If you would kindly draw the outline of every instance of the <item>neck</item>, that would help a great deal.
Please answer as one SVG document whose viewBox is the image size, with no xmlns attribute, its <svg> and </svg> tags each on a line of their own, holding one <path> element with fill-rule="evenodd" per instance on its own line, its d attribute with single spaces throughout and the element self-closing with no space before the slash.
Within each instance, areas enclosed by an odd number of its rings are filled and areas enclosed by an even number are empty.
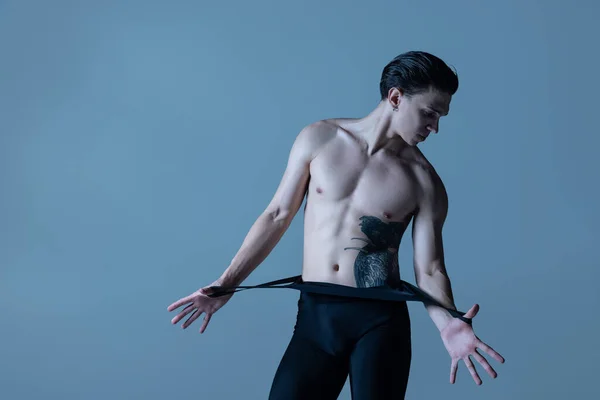
<svg viewBox="0 0 600 400">
<path fill-rule="evenodd" d="M 366 116 L 357 120 L 353 124 L 358 135 L 366 142 L 368 155 L 372 155 L 382 149 L 387 149 L 394 152 L 398 152 L 404 148 L 409 146 L 402 138 L 399 134 L 391 129 L 392 113 L 391 109 L 384 102 L 380 102 L 380 104 L 370 113 Z"/>
</svg>

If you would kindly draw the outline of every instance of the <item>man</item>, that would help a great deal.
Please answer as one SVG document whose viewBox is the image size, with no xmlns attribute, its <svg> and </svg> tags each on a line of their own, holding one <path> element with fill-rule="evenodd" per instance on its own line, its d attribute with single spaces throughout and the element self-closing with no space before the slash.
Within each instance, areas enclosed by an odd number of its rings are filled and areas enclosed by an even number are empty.
<svg viewBox="0 0 600 400">
<path fill-rule="evenodd" d="M 499 362 L 505 362 L 500 355 L 476 337 L 470 321 L 479 311 L 475 304 L 462 318 L 454 318 L 448 311 L 456 310 L 444 260 L 442 229 L 448 211 L 448 198 L 441 179 L 417 146 L 439 130 L 440 118 L 448 114 L 452 97 L 458 89 L 458 77 L 441 59 L 429 53 L 413 51 L 399 55 L 384 68 L 380 83 L 381 102 L 369 115 L 360 119 L 333 119 L 316 122 L 304 128 L 298 135 L 292 147 L 285 172 L 273 199 L 251 228 L 238 253 L 218 280 L 169 306 L 168 311 L 187 305 L 172 321 L 173 325 L 192 313 L 182 326 L 187 329 L 203 312 L 205 316 L 200 332 L 204 332 L 213 314 L 231 298 L 232 294 L 213 298 L 215 287 L 237 288 L 271 252 L 289 226 L 306 196 L 302 280 L 336 290 L 340 288 L 371 291 L 399 285 L 398 250 L 402 235 L 411 221 L 414 247 L 414 270 L 418 287 L 436 300 L 440 306 L 426 303 L 426 307 L 451 357 L 450 383 L 454 383 L 459 360 L 464 362 L 478 385 L 482 382 L 470 358 L 474 357 L 493 378 L 498 375 L 476 348 L 483 350 Z M 410 322 L 406 302 L 383 301 L 347 296 L 302 292 L 298 304 L 297 322 L 290 342 L 277 370 L 270 393 L 270 399 L 337 399 L 349 374 L 352 399 L 399 399 L 405 396 L 411 359 Z"/>
</svg>

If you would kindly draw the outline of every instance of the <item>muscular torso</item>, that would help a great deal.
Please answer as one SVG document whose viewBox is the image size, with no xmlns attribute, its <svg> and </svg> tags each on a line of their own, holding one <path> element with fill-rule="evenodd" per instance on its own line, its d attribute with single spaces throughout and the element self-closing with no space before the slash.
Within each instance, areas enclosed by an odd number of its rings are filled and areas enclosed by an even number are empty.
<svg viewBox="0 0 600 400">
<path fill-rule="evenodd" d="M 368 156 L 365 144 L 346 127 L 344 120 L 331 121 L 340 127 L 333 138 L 323 146 L 310 164 L 310 179 L 307 191 L 307 200 L 305 209 L 303 275 L 305 281 L 326 282 L 356 287 L 367 287 L 391 284 L 400 279 L 398 264 L 398 251 L 402 237 L 418 205 L 420 193 L 420 177 L 427 162 L 421 153 L 414 147 L 407 147 L 398 152 L 383 149 Z"/>
</svg>

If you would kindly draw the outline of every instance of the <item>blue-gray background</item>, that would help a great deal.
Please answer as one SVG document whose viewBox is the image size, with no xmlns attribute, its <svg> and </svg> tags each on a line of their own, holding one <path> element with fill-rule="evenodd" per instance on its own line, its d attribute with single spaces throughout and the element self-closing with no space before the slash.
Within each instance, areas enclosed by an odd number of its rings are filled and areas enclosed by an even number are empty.
<svg viewBox="0 0 600 400">
<path fill-rule="evenodd" d="M 241 294 L 215 315 L 205 335 L 171 326 L 167 305 L 217 278 L 233 257 L 252 223 L 269 201 L 279 181 L 294 137 L 303 126 L 321 118 L 365 116 L 378 102 L 378 82 L 382 67 L 401 51 L 423 49 L 439 55 L 458 70 L 462 84 L 439 134 L 422 147 L 445 181 L 452 201 L 445 233 L 447 260 L 459 309 L 466 310 L 477 301 L 482 307 L 474 325 L 478 334 L 507 358 L 494 382 L 479 368 L 485 385 L 477 387 L 462 364 L 455 387 L 448 384 L 450 360 L 435 328 L 421 304 L 412 304 L 414 354 L 408 399 L 593 399 L 598 395 L 598 289 L 597 233 L 600 222 L 598 179 L 598 52 L 597 1 L 521 1 L 249 1 L 4 1 L 0 2 L 0 399 L 265 399 L 277 365 L 292 332 L 297 291 L 254 291 Z M 288 276 L 301 271 L 301 211 L 279 246 L 247 282 L 254 283 Z M 401 252 L 402 276 L 413 283 L 409 234 Z M 340 398 L 350 398 L 347 385 Z"/>
</svg>

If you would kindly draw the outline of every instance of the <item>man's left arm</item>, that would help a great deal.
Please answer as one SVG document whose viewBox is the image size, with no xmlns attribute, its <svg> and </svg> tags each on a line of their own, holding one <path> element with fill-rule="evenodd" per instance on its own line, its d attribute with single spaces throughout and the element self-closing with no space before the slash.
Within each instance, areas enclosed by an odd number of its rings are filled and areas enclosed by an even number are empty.
<svg viewBox="0 0 600 400">
<path fill-rule="evenodd" d="M 444 306 L 450 309 L 456 309 L 450 281 L 445 264 L 442 231 L 448 212 L 448 195 L 441 180 L 434 171 L 427 171 L 426 176 L 422 180 L 422 189 L 418 204 L 418 208 L 413 223 L 413 240 L 414 268 L 417 285 Z M 445 327 L 452 317 L 447 311 L 440 307 L 432 305 L 426 305 L 426 309 L 439 331 Z"/>
<path fill-rule="evenodd" d="M 423 187 L 413 225 L 414 266 L 417 285 L 445 307 L 456 310 L 449 277 L 445 267 L 442 234 L 442 230 L 448 211 L 448 197 L 441 179 L 433 171 L 429 171 L 427 179 L 423 179 Z M 475 335 L 471 325 L 452 317 L 446 310 L 438 306 L 426 305 L 427 311 L 440 332 L 443 342 L 451 357 L 450 382 L 455 383 L 459 360 L 464 362 L 475 382 L 480 385 L 482 381 L 470 357 L 474 357 L 483 367 L 491 377 L 496 378 L 497 374 L 488 362 L 476 349 L 481 349 L 499 362 L 504 363 L 504 358 Z M 464 316 L 471 319 L 478 313 L 478 305 L 474 305 Z"/>
</svg>

